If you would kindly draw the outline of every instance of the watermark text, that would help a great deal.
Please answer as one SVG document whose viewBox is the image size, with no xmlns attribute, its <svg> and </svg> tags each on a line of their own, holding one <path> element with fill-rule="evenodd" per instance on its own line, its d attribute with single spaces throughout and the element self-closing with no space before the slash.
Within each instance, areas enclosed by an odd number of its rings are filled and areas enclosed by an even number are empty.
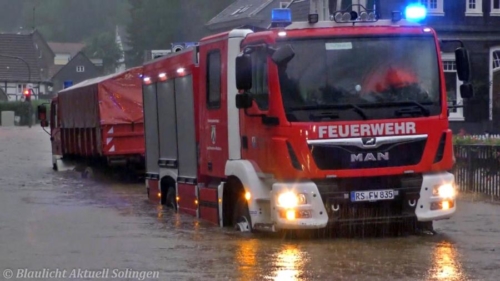
<svg viewBox="0 0 500 281">
<path fill-rule="evenodd" d="M 18 268 L 16 269 L 5 269 L 2 276 L 6 279 L 49 279 L 121 279 L 119 280 L 128 279 L 138 280 L 140 281 L 144 280 L 159 279 L 159 271 L 134 270 L 129 268 L 123 269 L 104 268 L 102 269 L 92 270 L 79 268 L 67 269 L 50 269 L 46 268 L 33 270 L 25 268 Z"/>
</svg>

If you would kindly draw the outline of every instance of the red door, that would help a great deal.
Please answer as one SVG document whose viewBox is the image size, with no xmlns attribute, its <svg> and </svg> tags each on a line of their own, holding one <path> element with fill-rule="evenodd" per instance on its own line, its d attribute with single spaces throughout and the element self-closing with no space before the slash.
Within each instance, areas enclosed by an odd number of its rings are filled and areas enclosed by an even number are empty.
<svg viewBox="0 0 500 281">
<path fill-rule="evenodd" d="M 272 169 L 274 164 L 274 159 L 272 156 L 277 152 L 273 151 L 272 137 L 275 126 L 264 122 L 261 116 L 270 117 L 269 112 L 270 106 L 269 102 L 268 61 L 268 55 L 265 48 L 258 47 L 250 54 L 252 61 L 252 87 L 248 92 L 253 98 L 253 106 L 245 111 L 240 109 L 240 130 L 242 138 L 242 158 L 250 160 L 257 165 L 259 170 L 265 173 L 272 173 Z"/>
<path fill-rule="evenodd" d="M 199 89 L 200 101 L 199 107 L 200 111 L 200 172 L 205 175 L 216 177 L 223 178 L 226 161 L 228 158 L 228 135 L 227 110 L 227 40 L 223 40 L 200 45 L 200 85 Z"/>
</svg>

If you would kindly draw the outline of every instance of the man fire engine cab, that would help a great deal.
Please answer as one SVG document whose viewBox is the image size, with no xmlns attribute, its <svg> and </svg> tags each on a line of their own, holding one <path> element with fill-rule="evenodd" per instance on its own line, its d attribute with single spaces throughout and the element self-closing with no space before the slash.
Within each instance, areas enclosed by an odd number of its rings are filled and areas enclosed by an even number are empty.
<svg viewBox="0 0 500 281">
<path fill-rule="evenodd" d="M 449 173 L 454 163 L 451 131 L 448 125 L 448 111 L 444 75 L 440 52 L 440 43 L 434 30 L 410 21 L 426 13 L 421 6 L 408 7 L 405 21 L 398 12 L 390 20 L 377 20 L 374 11 L 358 5 L 353 5 L 346 10 L 335 12 L 331 21 L 327 12 L 322 15 L 311 13 L 308 22 L 291 22 L 290 9 L 276 9 L 272 11 L 273 25 L 269 30 L 256 32 L 246 29 L 238 29 L 202 38 L 197 46 L 154 60 L 144 66 L 144 102 L 147 170 L 146 181 L 148 196 L 178 210 L 223 226 L 232 224 L 243 231 L 274 231 L 286 229 L 320 229 L 329 225 L 403 222 L 426 228 L 432 228 L 432 221 L 450 218 L 456 211 L 454 174 Z M 472 97 L 468 52 L 461 46 L 455 50 L 458 78 L 464 82 L 460 89 L 463 99 Z"/>
<path fill-rule="evenodd" d="M 377 20 L 373 12 L 361 6 L 355 13 L 354 5 L 347 10 L 335 13 L 332 21 L 318 21 L 318 15 L 309 15 L 309 22 L 292 23 L 289 9 L 273 10 L 273 21 L 278 23 L 271 30 L 248 34 L 241 44 L 242 52 L 236 59 L 236 84 L 240 93 L 236 95 L 236 105 L 240 110 L 240 130 L 242 142 L 242 155 L 261 176 L 258 183 L 242 180 L 247 194 L 249 213 L 242 213 L 243 222 L 260 229 L 266 226 L 281 229 L 323 228 L 330 223 L 346 223 L 350 224 L 395 221 L 416 221 L 421 227 L 432 228 L 432 221 L 450 218 L 456 211 L 454 174 L 449 173 L 454 163 L 451 131 L 448 126 L 448 108 L 439 42 L 434 30 L 411 21 L 426 15 L 422 6 L 410 6 L 405 10 L 406 20 L 401 19 L 401 13 L 394 13 L 391 20 Z M 472 97 L 468 51 L 462 46 L 455 50 L 458 76 L 462 82 L 461 91 L 463 99 Z"/>
</svg>

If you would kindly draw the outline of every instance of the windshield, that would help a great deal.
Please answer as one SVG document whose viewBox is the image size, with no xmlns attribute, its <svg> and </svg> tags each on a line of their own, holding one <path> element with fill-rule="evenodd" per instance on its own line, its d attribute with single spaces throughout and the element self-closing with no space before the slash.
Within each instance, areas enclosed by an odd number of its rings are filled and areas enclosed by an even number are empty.
<svg viewBox="0 0 500 281">
<path fill-rule="evenodd" d="M 316 39 L 288 41 L 280 44 L 289 44 L 294 48 L 295 57 L 287 64 L 279 67 L 280 82 L 283 102 L 289 121 L 311 121 L 319 115 L 321 120 L 340 119 L 344 120 L 394 118 L 435 115 L 440 113 L 440 101 L 438 61 L 435 43 L 432 37 L 372 37 L 366 38 Z"/>
</svg>

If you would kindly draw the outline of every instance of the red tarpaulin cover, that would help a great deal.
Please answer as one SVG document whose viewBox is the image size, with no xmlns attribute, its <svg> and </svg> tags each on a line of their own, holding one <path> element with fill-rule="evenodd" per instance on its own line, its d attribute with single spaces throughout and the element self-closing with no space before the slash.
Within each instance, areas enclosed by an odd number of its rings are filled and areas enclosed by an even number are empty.
<svg viewBox="0 0 500 281">
<path fill-rule="evenodd" d="M 87 80 L 59 92 L 58 97 L 61 115 L 61 128 L 93 128 L 102 125 L 124 124 L 137 123 L 143 123 L 142 88 L 142 81 L 140 75 L 142 72 L 142 67 L 136 67 L 119 73 Z"/>
</svg>

